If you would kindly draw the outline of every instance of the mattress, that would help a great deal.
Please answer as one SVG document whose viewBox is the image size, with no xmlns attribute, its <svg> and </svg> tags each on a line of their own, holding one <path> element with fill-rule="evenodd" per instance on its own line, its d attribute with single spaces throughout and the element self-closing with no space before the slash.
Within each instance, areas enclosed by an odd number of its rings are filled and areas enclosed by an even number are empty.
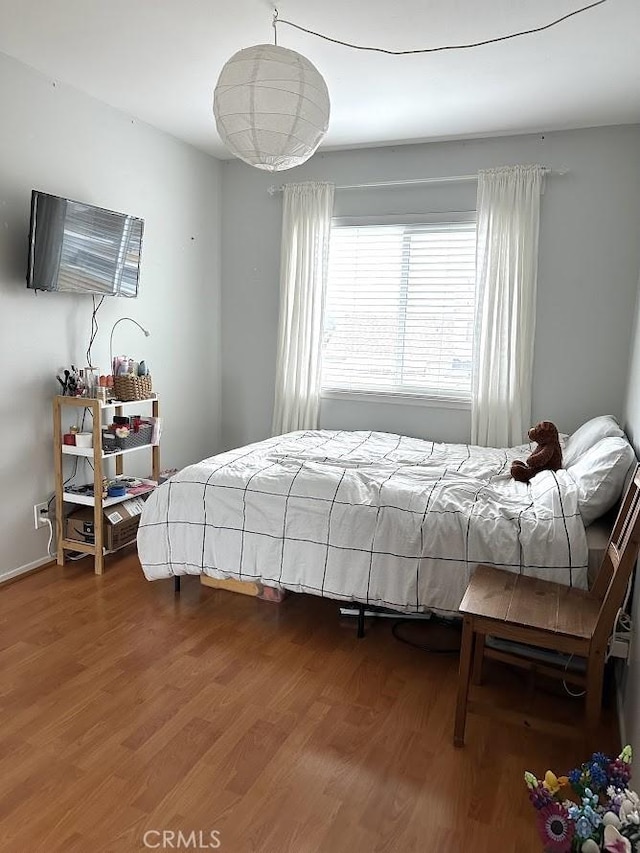
<svg viewBox="0 0 640 853">
<path fill-rule="evenodd" d="M 618 509 L 617 505 L 616 508 L 586 527 L 586 531 L 588 551 L 588 586 L 591 588 L 598 573 L 608 545 L 615 521 Z"/>
<path fill-rule="evenodd" d="M 530 444 L 505 449 L 440 443 L 380 432 L 318 430 L 294 432 L 230 451 L 189 466 L 158 488 L 145 503 L 138 532 L 138 549 L 143 571 L 149 580 L 189 573 L 257 582 L 273 587 L 413 612 L 429 609 L 456 611 L 475 565 L 480 562 L 586 589 L 588 552 L 585 529 L 578 511 L 576 485 L 566 471 L 542 472 L 529 484 L 516 483 L 508 473 L 512 460 L 529 456 Z"/>
</svg>

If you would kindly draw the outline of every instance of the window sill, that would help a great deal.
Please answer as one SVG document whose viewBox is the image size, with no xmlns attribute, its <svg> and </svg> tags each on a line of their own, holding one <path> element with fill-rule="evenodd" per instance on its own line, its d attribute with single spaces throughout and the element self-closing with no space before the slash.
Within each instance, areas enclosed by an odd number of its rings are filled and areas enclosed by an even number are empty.
<svg viewBox="0 0 640 853">
<path fill-rule="evenodd" d="M 333 389 L 322 389 L 320 395 L 322 399 L 326 399 L 357 402 L 373 403 L 396 404 L 427 407 L 466 410 L 471 410 L 471 400 L 467 398 L 440 397 L 432 395 L 426 395 L 386 392 L 348 391 Z"/>
</svg>

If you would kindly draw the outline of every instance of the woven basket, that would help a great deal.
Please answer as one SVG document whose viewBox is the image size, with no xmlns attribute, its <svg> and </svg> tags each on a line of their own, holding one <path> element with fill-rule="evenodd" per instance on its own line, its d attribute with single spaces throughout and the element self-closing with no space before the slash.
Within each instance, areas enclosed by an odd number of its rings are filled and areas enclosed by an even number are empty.
<svg viewBox="0 0 640 853">
<path fill-rule="evenodd" d="M 135 376 L 131 374 L 114 377 L 114 390 L 118 399 L 122 401 L 131 401 L 149 399 L 152 395 L 152 377 L 149 375 L 141 377 Z"/>
</svg>

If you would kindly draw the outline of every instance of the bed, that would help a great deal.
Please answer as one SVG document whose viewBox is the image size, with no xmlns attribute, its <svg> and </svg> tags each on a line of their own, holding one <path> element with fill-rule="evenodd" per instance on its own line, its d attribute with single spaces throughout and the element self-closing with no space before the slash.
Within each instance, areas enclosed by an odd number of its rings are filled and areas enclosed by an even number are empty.
<svg viewBox="0 0 640 853">
<path fill-rule="evenodd" d="M 512 460 L 526 458 L 532 447 L 492 448 L 440 443 L 381 432 L 316 430 L 294 432 L 226 452 L 185 468 L 157 489 L 145 504 L 138 532 L 138 550 L 144 574 L 149 580 L 190 574 L 258 583 L 272 588 L 302 592 L 410 613 L 428 610 L 457 611 L 474 566 L 480 562 L 581 588 L 587 588 L 589 556 L 584 516 L 586 503 L 584 483 L 568 469 L 541 472 L 527 485 L 512 480 L 509 471 Z M 610 457 L 587 460 L 585 482 L 594 481 L 598 517 L 611 507 L 623 489 L 625 473 L 635 460 L 631 447 L 613 418 L 606 432 L 581 428 L 565 442 L 565 453 L 579 450 L 575 464 L 605 439 L 617 444 L 616 482 L 603 493 L 601 482 L 611 475 Z"/>
</svg>

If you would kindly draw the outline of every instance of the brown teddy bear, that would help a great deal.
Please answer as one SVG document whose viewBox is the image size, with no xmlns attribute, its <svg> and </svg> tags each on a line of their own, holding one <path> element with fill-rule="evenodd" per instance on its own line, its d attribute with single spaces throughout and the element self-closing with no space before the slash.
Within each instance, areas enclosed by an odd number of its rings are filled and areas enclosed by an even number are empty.
<svg viewBox="0 0 640 853">
<path fill-rule="evenodd" d="M 538 446 L 524 462 L 517 460 L 512 463 L 511 474 L 514 479 L 520 482 L 529 482 L 539 471 L 548 470 L 556 471 L 562 467 L 562 451 L 556 426 L 552 422 L 542 421 L 528 431 L 528 435 L 531 441 L 537 442 Z"/>
</svg>

